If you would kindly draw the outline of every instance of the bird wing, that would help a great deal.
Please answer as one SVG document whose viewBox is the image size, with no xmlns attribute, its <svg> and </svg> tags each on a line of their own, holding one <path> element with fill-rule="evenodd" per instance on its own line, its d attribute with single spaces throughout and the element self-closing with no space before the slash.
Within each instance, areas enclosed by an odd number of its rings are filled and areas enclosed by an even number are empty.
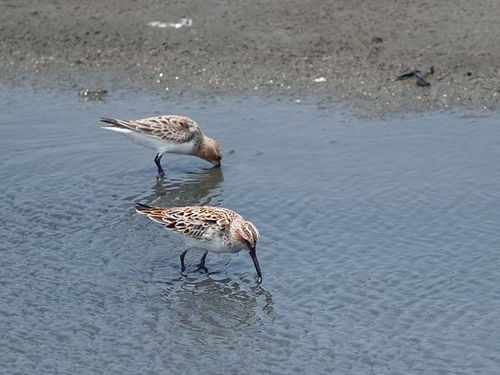
<svg viewBox="0 0 500 375">
<path fill-rule="evenodd" d="M 165 228 L 200 240 L 204 240 L 208 241 L 218 237 L 223 237 L 229 235 L 230 221 L 235 218 L 237 214 L 230 210 L 216 207 L 200 206 L 165 208 L 159 208 L 138 204 L 136 207 L 137 212 L 145 215 L 155 222 L 162 224 Z"/>
<path fill-rule="evenodd" d="M 171 115 L 152 117 L 136 120 L 126 120 L 102 118 L 100 120 L 118 127 L 123 127 L 142 133 L 159 138 L 163 140 L 181 143 L 190 141 L 198 134 L 202 132 L 196 122 L 190 118 L 185 116 Z"/>
</svg>

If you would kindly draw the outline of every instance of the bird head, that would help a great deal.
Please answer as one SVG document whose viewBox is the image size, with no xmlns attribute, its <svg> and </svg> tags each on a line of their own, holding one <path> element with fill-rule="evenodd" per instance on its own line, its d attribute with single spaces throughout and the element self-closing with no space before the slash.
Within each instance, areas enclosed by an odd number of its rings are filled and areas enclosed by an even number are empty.
<svg viewBox="0 0 500 375">
<path fill-rule="evenodd" d="M 244 250 L 248 251 L 251 257 L 255 267 L 258 277 L 258 281 L 261 282 L 262 280 L 262 276 L 259 263 L 256 254 L 256 248 L 257 242 L 260 237 L 259 233 L 257 229 L 252 223 L 248 221 L 242 220 L 237 227 L 235 231 L 235 235 L 236 239 Z"/>
<path fill-rule="evenodd" d="M 217 166 L 220 166 L 223 155 L 222 149 L 218 142 L 213 139 L 209 137 L 205 136 L 199 150 L 199 156 L 205 160 Z"/>
</svg>

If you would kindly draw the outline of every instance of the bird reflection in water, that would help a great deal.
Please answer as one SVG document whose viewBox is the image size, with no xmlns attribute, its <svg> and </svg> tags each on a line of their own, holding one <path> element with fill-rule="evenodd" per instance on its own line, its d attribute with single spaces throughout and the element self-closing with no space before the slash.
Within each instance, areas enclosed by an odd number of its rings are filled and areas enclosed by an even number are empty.
<svg viewBox="0 0 500 375">
<path fill-rule="evenodd" d="M 153 330 L 162 331 L 161 323 L 164 319 L 177 321 L 179 329 L 187 329 L 193 331 L 199 331 L 215 335 L 233 334 L 239 330 L 264 323 L 275 318 L 272 293 L 260 285 L 256 285 L 251 281 L 236 281 L 228 277 L 218 280 L 196 275 L 165 282 L 159 281 L 146 281 L 150 304 L 148 308 L 150 313 L 147 325 Z M 162 320 L 159 315 L 163 315 Z"/>
<path fill-rule="evenodd" d="M 221 185 L 223 181 L 223 173 L 221 168 L 217 167 L 194 172 L 190 172 L 182 176 L 182 178 L 164 179 L 158 179 L 152 188 L 152 192 L 142 200 L 147 202 L 152 205 L 159 207 L 166 207 L 196 205 L 208 205 L 219 206 L 222 202 L 222 194 L 223 190 Z"/>
<path fill-rule="evenodd" d="M 178 322 L 177 326 L 196 331 L 201 331 L 218 334 L 226 330 L 236 331 L 258 323 L 263 319 L 273 319 L 274 309 L 272 294 L 260 285 L 256 285 L 253 279 L 240 278 L 236 281 L 230 277 L 223 276 L 218 273 L 193 273 L 170 280 L 155 280 L 158 270 L 161 274 L 160 279 L 165 278 L 161 267 L 153 267 L 147 274 L 147 280 L 143 280 L 150 303 L 148 307 L 149 317 L 146 323 L 153 331 L 163 332 L 174 327 L 160 327 L 162 320 L 159 315 L 167 314 L 167 321 L 172 319 Z M 184 178 L 157 180 L 150 194 L 139 198 L 155 206 L 164 207 L 196 205 L 205 205 L 220 206 L 223 202 L 222 193 L 223 172 L 221 168 L 215 168 L 184 174 Z"/>
</svg>

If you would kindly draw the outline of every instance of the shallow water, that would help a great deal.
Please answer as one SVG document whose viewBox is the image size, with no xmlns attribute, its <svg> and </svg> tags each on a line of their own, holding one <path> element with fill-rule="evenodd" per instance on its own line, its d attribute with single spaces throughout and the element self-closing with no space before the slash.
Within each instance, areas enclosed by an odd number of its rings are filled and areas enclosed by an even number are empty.
<svg viewBox="0 0 500 375">
<path fill-rule="evenodd" d="M 104 103 L 83 102 L 70 95 L 4 89 L 0 91 L 0 223 L 0 369 L 7 374 L 77 374 L 244 373 L 429 374 L 498 374 L 500 370 L 500 136 L 499 115 L 469 116 L 458 113 L 411 116 L 387 120 L 359 120 L 344 112 L 317 109 L 314 105 L 249 98 L 239 99 L 169 100 L 132 94 L 114 95 Z M 178 239 L 132 210 L 135 201 L 158 205 L 212 204 L 234 208 L 256 224 L 263 236 L 258 249 L 264 280 L 260 287 L 255 284 L 255 271 L 248 254 L 207 256 L 208 276 L 194 270 L 200 254 L 187 253 L 188 277 L 179 275 Z M 137 118 L 158 113 L 179 113 L 193 116 L 210 135 L 220 140 L 227 154 L 221 171 L 196 158 L 166 155 L 163 160 L 168 179 L 157 182 L 152 151 L 133 144 L 120 135 L 99 129 L 98 116 Z"/>
</svg>

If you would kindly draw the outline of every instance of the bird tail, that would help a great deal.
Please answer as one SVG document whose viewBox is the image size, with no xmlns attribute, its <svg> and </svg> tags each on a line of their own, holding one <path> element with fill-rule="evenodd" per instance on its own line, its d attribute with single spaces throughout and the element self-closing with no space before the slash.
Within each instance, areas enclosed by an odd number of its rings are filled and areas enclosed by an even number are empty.
<svg viewBox="0 0 500 375">
<path fill-rule="evenodd" d="M 166 223 L 164 220 L 164 209 L 159 208 L 150 206 L 140 203 L 136 203 L 136 204 L 135 208 L 137 213 L 147 216 L 148 218 L 157 223 L 165 225 Z M 168 226 L 167 224 L 167 228 L 171 228 Z"/>
<path fill-rule="evenodd" d="M 115 127 L 121 128 L 130 129 L 129 122 L 124 120 L 108 118 L 101 117 L 100 120 L 102 122 L 110 124 L 114 126 Z"/>
<path fill-rule="evenodd" d="M 102 128 L 109 130 L 115 131 L 120 133 L 129 134 L 136 130 L 132 127 L 131 127 L 129 122 L 127 121 L 117 119 L 107 118 L 100 118 L 100 121 L 109 124 L 111 124 L 111 126 L 105 126 Z"/>
<path fill-rule="evenodd" d="M 146 215 L 151 214 L 152 210 L 156 209 L 155 208 L 151 206 L 146 205 L 138 202 L 136 202 L 135 208 L 138 213 Z"/>
</svg>

